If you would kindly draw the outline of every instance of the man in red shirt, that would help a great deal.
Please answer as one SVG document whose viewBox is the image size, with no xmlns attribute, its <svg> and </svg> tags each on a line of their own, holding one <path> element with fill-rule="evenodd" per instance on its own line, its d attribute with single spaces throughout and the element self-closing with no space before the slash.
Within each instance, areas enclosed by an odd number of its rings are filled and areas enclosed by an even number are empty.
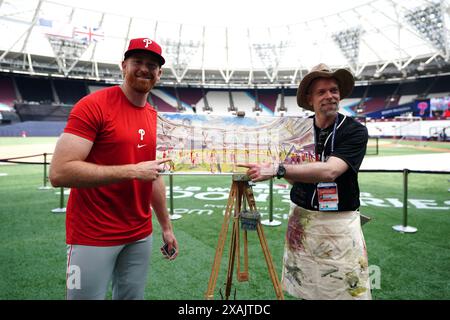
<svg viewBox="0 0 450 320">
<path fill-rule="evenodd" d="M 63 133 L 57 142 L 50 169 L 50 181 L 54 187 L 70 187 L 71 191 L 67 206 L 66 227 L 67 257 L 67 299 L 104 299 L 110 282 L 112 278 L 113 299 L 143 299 L 152 245 L 152 206 L 161 227 L 163 240 L 168 246 L 168 252 L 175 251 L 173 255 L 166 258 L 175 259 L 178 248 L 167 210 L 164 180 L 159 175 L 163 163 L 171 159 L 156 160 L 156 131 L 157 113 L 147 101 L 150 91 L 160 78 L 165 61 L 161 54 L 161 47 L 155 42 L 147 38 L 131 39 L 122 64 L 124 79 L 123 84 L 98 91 L 83 98 L 74 106 Z"/>
<path fill-rule="evenodd" d="M 444 119 L 450 119 L 450 102 L 449 104 L 446 111 L 444 111 L 443 116 Z"/>
</svg>

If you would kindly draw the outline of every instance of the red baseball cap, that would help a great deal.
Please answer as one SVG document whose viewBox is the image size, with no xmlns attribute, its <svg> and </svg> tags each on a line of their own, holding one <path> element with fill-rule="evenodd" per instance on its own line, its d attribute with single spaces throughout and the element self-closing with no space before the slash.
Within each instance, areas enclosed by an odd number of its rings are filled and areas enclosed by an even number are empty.
<svg viewBox="0 0 450 320">
<path fill-rule="evenodd" d="M 135 39 L 131 39 L 127 50 L 124 55 L 124 60 L 125 60 L 133 53 L 137 51 L 142 51 L 147 52 L 152 54 L 159 59 L 160 63 L 161 66 L 165 64 L 165 59 L 161 56 L 162 51 L 161 46 L 154 41 L 148 38 L 137 38 Z"/>
</svg>

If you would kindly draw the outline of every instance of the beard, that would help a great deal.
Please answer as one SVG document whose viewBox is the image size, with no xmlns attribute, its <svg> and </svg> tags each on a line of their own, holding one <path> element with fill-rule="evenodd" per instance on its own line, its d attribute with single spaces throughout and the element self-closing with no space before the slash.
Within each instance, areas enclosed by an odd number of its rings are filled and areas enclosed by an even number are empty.
<svg viewBox="0 0 450 320">
<path fill-rule="evenodd" d="M 125 79 L 125 80 L 130 86 L 132 88 L 138 92 L 141 93 L 149 93 L 152 88 L 153 88 L 154 83 L 155 82 L 151 79 L 137 77 L 133 74 L 126 74 Z"/>
<path fill-rule="evenodd" d="M 333 108 L 331 108 L 328 106 L 322 107 L 320 108 L 320 112 L 324 115 L 328 117 L 333 116 L 338 112 L 339 107 L 339 103 L 337 102 L 335 102 L 335 104 Z"/>
</svg>

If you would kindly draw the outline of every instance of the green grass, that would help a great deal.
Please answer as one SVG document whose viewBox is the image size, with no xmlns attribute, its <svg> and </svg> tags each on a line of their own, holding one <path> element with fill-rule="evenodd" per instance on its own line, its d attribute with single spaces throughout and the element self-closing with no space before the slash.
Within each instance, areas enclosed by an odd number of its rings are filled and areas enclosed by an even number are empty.
<svg viewBox="0 0 450 320">
<path fill-rule="evenodd" d="M 408 217 L 407 224 L 417 228 L 419 232 L 412 234 L 404 234 L 393 231 L 391 226 L 403 224 L 403 208 L 381 207 L 371 205 L 361 206 L 361 212 L 372 217 L 373 221 L 364 226 L 364 232 L 368 249 L 369 259 L 369 264 L 380 266 L 382 274 L 381 290 L 374 290 L 373 294 L 375 299 L 450 299 L 450 293 L 450 253 L 450 244 L 447 239 L 450 232 L 450 207 L 449 194 L 447 190 L 450 186 L 449 175 L 443 175 L 409 174 L 408 185 L 408 199 L 427 199 L 436 201 L 429 207 L 447 207 L 447 209 L 419 209 L 410 204 L 408 208 Z M 362 173 L 360 177 L 360 185 L 361 191 L 370 193 L 376 199 L 396 198 L 402 201 L 403 197 L 402 174 L 374 173 L 376 174 Z"/>
<path fill-rule="evenodd" d="M 42 184 L 42 166 L 16 165 L 0 166 L 0 171 L 9 175 L 5 177 L 0 177 L 0 223 L 2 230 L 0 234 L 0 259 L 1 263 L 0 292 L 0 299 L 56 299 L 64 296 L 64 255 L 65 245 L 64 216 L 51 214 L 51 209 L 58 207 L 58 197 L 54 194 L 54 190 L 40 190 L 36 188 Z"/>
<path fill-rule="evenodd" d="M 372 291 L 374 299 L 450 299 L 450 244 L 447 239 L 450 232 L 449 210 L 448 175 L 411 174 L 409 181 L 409 199 L 430 199 L 435 201 L 436 206 L 448 208 L 444 210 L 418 209 L 410 204 L 408 225 L 417 227 L 419 231 L 414 234 L 401 234 L 392 230 L 392 225 L 402 224 L 402 208 L 373 206 L 374 197 L 386 205 L 388 198 L 403 199 L 402 175 L 398 174 L 376 173 L 360 173 L 361 191 L 370 193 L 370 197 L 363 196 L 362 200 L 367 202 L 360 210 L 374 219 L 364 227 L 369 257 L 369 264 L 379 266 L 381 271 L 381 288 Z M 37 190 L 42 183 L 42 167 L 34 165 L 9 165 L 0 167 L 0 172 L 9 174 L 0 178 L 0 275 L 0 299 L 63 299 L 65 279 L 65 215 L 51 213 L 51 209 L 59 207 L 59 196 L 55 194 L 58 190 Z M 155 218 L 154 246 L 145 299 L 203 299 L 207 286 L 223 217 L 221 208 L 215 208 L 211 214 L 184 213 L 181 220 L 172 221 L 180 247 L 179 257 L 174 261 L 168 261 L 162 258 L 159 248 L 162 243 L 160 230 Z M 237 291 L 237 299 L 276 299 L 256 233 L 249 233 L 249 258 L 250 282 L 238 283 L 234 277 L 233 284 Z M 277 272 L 280 277 L 286 221 L 280 216 L 283 225 L 276 227 L 263 227 Z M 201 186 L 201 191 L 194 192 L 197 196 L 208 187 L 230 187 L 230 177 L 175 176 L 174 187 Z M 205 201 L 192 197 L 174 199 L 175 209 L 205 209 L 207 205 L 225 205 L 226 200 Z M 215 292 L 218 299 L 218 288 L 224 288 L 228 258 L 229 237 L 228 236 Z M 281 201 L 280 195 L 275 195 L 274 200 L 275 213 L 288 213 L 288 204 Z M 260 209 L 266 207 L 268 203 L 256 203 Z"/>
</svg>

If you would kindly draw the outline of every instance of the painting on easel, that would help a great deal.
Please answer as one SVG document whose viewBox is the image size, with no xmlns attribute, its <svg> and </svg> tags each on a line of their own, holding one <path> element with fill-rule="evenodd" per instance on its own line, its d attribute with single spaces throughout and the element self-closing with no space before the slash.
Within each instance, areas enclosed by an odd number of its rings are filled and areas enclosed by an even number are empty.
<svg viewBox="0 0 450 320">
<path fill-rule="evenodd" d="M 235 166 L 239 163 L 306 163 L 314 161 L 314 149 L 313 124 L 312 119 L 293 117 L 252 117 L 218 116 L 172 113 L 158 113 L 157 142 L 157 159 L 171 158 L 172 162 L 166 164 L 166 170 L 173 172 L 193 172 L 215 174 L 244 172 L 245 168 Z"/>
</svg>

